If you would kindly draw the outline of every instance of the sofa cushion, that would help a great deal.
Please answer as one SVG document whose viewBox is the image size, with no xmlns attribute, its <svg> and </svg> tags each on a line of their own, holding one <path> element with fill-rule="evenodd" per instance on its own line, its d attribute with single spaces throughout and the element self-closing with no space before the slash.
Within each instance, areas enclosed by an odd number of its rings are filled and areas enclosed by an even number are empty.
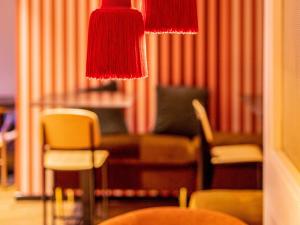
<svg viewBox="0 0 300 225">
<path fill-rule="evenodd" d="M 159 135 L 145 135 L 141 137 L 140 146 L 140 160 L 148 162 L 159 162 L 157 163 L 164 162 L 190 162 L 196 160 L 196 155 L 197 147 L 195 142 L 186 137 L 181 136 Z"/>
<path fill-rule="evenodd" d="M 92 111 L 97 114 L 98 117 L 100 122 L 101 132 L 103 134 L 124 134 L 128 133 L 127 127 L 124 118 L 124 114 L 122 109 L 117 109 L 113 108 L 109 109 L 89 108 L 85 108 L 88 110 Z M 101 92 L 107 91 L 112 92 L 114 92 L 118 90 L 117 83 L 113 81 L 107 84 L 96 87 L 86 88 L 88 89 L 83 89 L 79 91 L 80 93 Z"/>
<path fill-rule="evenodd" d="M 236 217 L 244 221 L 250 225 L 262 225 L 262 219 L 263 205 L 262 200 L 263 198 L 262 191 L 250 190 L 210 190 L 208 191 L 201 191 L 193 193 L 191 197 L 190 204 L 190 208 L 195 209 L 206 209 L 220 211 Z"/>
<path fill-rule="evenodd" d="M 119 134 L 115 135 L 103 135 L 101 139 L 101 149 L 108 150 L 110 153 L 110 158 L 138 158 L 139 152 L 140 136 L 138 135 L 122 134 Z"/>
<path fill-rule="evenodd" d="M 190 137 L 197 135 L 199 131 L 198 122 L 195 116 L 194 110 L 192 106 L 192 100 L 197 99 L 205 105 L 207 100 L 207 91 L 203 89 L 184 87 L 158 87 L 157 92 L 158 99 L 157 118 L 154 133 L 158 134 L 179 135 Z"/>
</svg>

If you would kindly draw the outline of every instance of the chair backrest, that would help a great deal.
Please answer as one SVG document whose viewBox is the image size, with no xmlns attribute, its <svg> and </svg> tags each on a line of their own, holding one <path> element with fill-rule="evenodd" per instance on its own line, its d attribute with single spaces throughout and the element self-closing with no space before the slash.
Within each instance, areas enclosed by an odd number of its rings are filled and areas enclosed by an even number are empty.
<svg viewBox="0 0 300 225">
<path fill-rule="evenodd" d="M 159 207 L 157 208 L 151 208 L 139 210 L 127 213 L 108 220 L 99 225 L 123 225 L 127 224 L 134 225 L 197 225 L 247 225 L 238 219 L 228 215 L 214 211 L 202 210 L 181 209 L 176 207 Z"/>
<path fill-rule="evenodd" d="M 213 167 L 211 163 L 211 154 L 210 150 L 212 145 L 213 139 L 213 134 L 208 118 L 206 111 L 204 107 L 199 101 L 195 99 L 192 103 L 195 111 L 196 116 L 199 121 L 200 134 L 201 144 L 201 153 L 199 156 L 199 163 L 200 161 L 199 168 L 199 172 L 201 175 L 201 183 L 202 189 L 209 189 L 211 188 L 213 172 Z"/>
<path fill-rule="evenodd" d="M 98 119 L 96 114 L 90 111 L 81 109 L 48 109 L 43 112 L 41 120 L 43 141 L 44 146 L 46 145 L 49 149 L 70 150 L 78 149 L 82 150 L 86 149 L 93 150 L 100 145 L 100 127 Z"/>
<path fill-rule="evenodd" d="M 196 99 L 194 99 L 192 103 L 197 117 L 201 124 L 205 138 L 208 143 L 212 143 L 213 141 L 213 132 L 209 122 L 207 114 L 205 109 L 203 105 Z"/>
</svg>

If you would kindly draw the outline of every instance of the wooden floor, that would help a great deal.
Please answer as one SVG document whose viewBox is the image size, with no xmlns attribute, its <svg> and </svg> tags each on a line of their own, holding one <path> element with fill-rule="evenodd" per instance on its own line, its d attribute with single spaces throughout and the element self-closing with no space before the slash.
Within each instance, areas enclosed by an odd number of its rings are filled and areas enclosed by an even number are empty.
<svg viewBox="0 0 300 225">
<path fill-rule="evenodd" d="M 15 189 L 12 187 L 8 188 L 0 188 L 0 225 L 42 225 L 42 203 L 36 200 L 32 201 L 26 201 L 24 200 L 20 201 L 16 201 L 14 197 L 15 193 Z M 150 207 L 161 206 L 177 206 L 177 199 L 166 199 L 162 200 L 154 199 L 149 200 L 141 199 L 137 199 L 135 200 L 110 200 L 109 209 L 109 218 L 132 210 Z M 62 224 L 72 224 L 70 223 L 64 223 L 58 221 L 57 225 Z M 49 217 L 49 225 L 51 222 Z"/>
</svg>

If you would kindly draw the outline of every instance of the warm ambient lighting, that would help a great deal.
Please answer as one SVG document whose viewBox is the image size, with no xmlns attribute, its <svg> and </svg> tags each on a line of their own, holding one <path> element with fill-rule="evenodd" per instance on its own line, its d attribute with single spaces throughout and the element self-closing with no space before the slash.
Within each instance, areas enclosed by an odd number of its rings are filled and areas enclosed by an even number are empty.
<svg viewBox="0 0 300 225">
<path fill-rule="evenodd" d="M 144 0 L 143 10 L 144 14 L 145 24 L 145 31 L 149 32 L 160 33 L 198 33 L 197 9 L 197 5 L 196 0 Z"/>
<path fill-rule="evenodd" d="M 142 78 L 147 76 L 145 49 L 144 27 L 143 16 L 139 11 L 131 8 L 131 0 L 102 0 L 102 6 L 91 14 L 89 26 L 88 43 L 87 62 L 86 75 L 88 78 L 105 79 L 127 79 Z"/>
</svg>

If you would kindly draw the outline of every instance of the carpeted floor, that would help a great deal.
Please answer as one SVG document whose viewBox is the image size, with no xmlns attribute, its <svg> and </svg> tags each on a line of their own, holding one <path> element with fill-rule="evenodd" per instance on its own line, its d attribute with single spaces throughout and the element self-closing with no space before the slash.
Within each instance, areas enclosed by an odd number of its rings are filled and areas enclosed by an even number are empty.
<svg viewBox="0 0 300 225">
<path fill-rule="evenodd" d="M 20 201 L 16 201 L 14 197 L 15 193 L 15 188 L 11 187 L 7 188 L 0 188 L 0 225 L 42 225 L 42 203 L 36 200 L 34 201 L 26 201 L 24 200 Z M 109 217 L 112 217 L 130 211 L 137 209 L 150 207 L 161 206 L 177 206 L 177 199 L 150 199 L 146 200 L 144 199 L 126 200 L 122 200 L 110 200 L 109 207 Z M 62 221 L 58 221 L 57 225 L 64 224 L 68 223 L 62 223 Z M 50 217 L 48 224 L 51 224 Z"/>
</svg>

